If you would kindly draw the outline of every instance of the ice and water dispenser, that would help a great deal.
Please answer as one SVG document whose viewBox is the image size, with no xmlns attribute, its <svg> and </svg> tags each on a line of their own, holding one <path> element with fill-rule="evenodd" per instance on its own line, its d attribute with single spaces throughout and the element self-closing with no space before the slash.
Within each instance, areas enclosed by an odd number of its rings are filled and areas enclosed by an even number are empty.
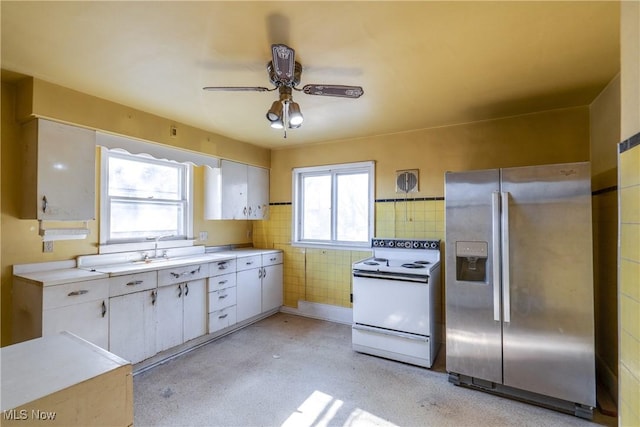
<svg viewBox="0 0 640 427">
<path fill-rule="evenodd" d="M 456 278 L 458 281 L 479 282 L 487 283 L 486 269 L 488 254 L 488 243 L 483 241 L 456 241 Z"/>
</svg>

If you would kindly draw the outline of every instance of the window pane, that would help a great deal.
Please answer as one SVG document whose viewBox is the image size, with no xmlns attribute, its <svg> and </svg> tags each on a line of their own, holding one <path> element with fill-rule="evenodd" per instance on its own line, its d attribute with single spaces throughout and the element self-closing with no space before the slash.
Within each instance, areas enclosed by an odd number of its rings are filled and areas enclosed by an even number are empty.
<svg viewBox="0 0 640 427">
<path fill-rule="evenodd" d="M 170 235 L 179 236 L 184 235 L 181 225 L 181 220 L 183 212 L 182 204 L 168 204 L 148 202 L 144 202 L 112 201 L 110 221 L 111 228 L 110 239 L 136 239 L 150 237 L 155 237 L 161 235 Z"/>
<path fill-rule="evenodd" d="M 322 176 L 303 176 L 303 187 L 302 213 L 304 220 L 302 235 L 302 239 L 319 240 L 331 240 L 331 175 L 324 175 Z"/>
<path fill-rule="evenodd" d="M 359 173 L 355 174 L 343 174 L 337 175 L 337 240 L 342 241 L 364 242 L 368 241 L 369 223 L 369 178 L 367 173 Z"/>
<path fill-rule="evenodd" d="M 182 199 L 181 190 L 181 167 L 178 165 L 154 163 L 142 160 L 132 160 L 115 156 L 109 156 L 109 196 L 163 199 L 168 200 L 178 200 Z"/>
</svg>

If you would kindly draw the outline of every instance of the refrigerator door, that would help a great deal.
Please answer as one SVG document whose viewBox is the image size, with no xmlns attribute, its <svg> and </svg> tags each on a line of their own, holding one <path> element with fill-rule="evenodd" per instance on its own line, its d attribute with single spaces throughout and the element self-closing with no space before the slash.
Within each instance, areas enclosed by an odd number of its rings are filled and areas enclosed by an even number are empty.
<svg viewBox="0 0 640 427">
<path fill-rule="evenodd" d="M 502 382 L 500 304 L 499 279 L 494 264 L 498 259 L 499 242 L 493 237 L 499 232 L 498 214 L 496 202 L 499 188 L 499 169 L 450 173 L 445 174 L 446 238 L 446 367 L 448 371 L 480 378 L 498 383 Z"/>
<path fill-rule="evenodd" d="M 509 268 L 505 272 L 503 295 L 503 364 L 505 385 L 590 406 L 595 406 L 595 378 L 592 245 L 592 233 L 590 171 L 588 163 L 568 164 L 502 169 L 502 191 L 509 204 L 501 208 L 509 215 L 505 218 L 508 240 L 503 248 L 503 265 Z"/>
</svg>

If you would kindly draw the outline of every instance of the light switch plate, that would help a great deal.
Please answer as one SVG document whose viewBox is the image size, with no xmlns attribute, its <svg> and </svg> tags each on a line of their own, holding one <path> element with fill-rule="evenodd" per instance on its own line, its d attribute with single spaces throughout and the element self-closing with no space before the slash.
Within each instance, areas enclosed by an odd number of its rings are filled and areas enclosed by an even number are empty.
<svg viewBox="0 0 640 427">
<path fill-rule="evenodd" d="M 43 252 L 45 253 L 49 253 L 53 252 L 54 242 L 52 241 L 44 241 L 43 244 Z"/>
</svg>

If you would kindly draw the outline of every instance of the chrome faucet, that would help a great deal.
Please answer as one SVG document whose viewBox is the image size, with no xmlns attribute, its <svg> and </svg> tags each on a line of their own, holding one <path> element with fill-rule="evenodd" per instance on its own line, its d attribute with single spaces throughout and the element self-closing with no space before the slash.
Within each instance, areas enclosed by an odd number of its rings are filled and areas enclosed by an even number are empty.
<svg viewBox="0 0 640 427">
<path fill-rule="evenodd" d="M 162 235 L 159 235 L 154 238 L 154 258 L 160 258 L 158 255 L 158 243 L 161 239 L 175 236 L 172 234 L 166 234 Z M 168 257 L 167 250 L 164 250 L 162 256 L 160 257 L 167 259 Z"/>
</svg>

